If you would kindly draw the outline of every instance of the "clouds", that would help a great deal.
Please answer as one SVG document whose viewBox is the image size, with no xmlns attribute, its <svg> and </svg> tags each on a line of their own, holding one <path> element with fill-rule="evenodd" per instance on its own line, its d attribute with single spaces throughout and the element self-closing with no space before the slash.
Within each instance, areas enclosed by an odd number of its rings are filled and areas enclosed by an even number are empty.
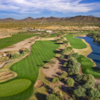
<svg viewBox="0 0 100 100">
<path fill-rule="evenodd" d="M 12 11 L 18 13 L 41 13 L 43 11 L 47 10 L 53 12 L 60 12 L 64 13 L 71 12 L 76 13 L 80 12 L 84 13 L 95 10 L 99 10 L 100 8 L 100 2 L 98 3 L 99 2 L 89 3 L 82 3 L 82 0 L 0 0 L 0 11 Z"/>
</svg>

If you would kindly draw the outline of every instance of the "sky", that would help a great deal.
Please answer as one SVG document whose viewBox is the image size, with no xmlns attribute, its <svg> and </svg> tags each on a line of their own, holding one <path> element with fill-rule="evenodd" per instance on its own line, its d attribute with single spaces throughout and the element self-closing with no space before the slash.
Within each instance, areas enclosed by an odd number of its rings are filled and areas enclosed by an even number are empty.
<svg viewBox="0 0 100 100">
<path fill-rule="evenodd" d="M 52 17 L 50 16 L 59 17 L 69 17 L 81 15 L 86 15 L 84 16 L 91 15 L 96 17 L 100 17 L 100 0 L 0 0 L 0 17 L 1 19 L 8 18 L 22 19 L 28 17 L 38 18 L 41 17 Z"/>
</svg>

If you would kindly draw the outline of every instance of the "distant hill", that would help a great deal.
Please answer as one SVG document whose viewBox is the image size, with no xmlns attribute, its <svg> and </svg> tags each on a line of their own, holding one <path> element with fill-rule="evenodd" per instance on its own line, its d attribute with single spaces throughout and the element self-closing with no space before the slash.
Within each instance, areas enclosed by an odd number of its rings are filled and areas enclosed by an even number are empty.
<svg viewBox="0 0 100 100">
<path fill-rule="evenodd" d="M 33 19 L 35 18 L 29 17 L 24 19 L 18 20 L 12 18 L 0 19 L 0 22 L 8 22 L 21 21 L 32 21 L 36 20 L 41 21 L 62 21 L 75 22 L 81 22 L 86 23 L 87 22 L 94 23 L 98 23 L 96 22 L 100 23 L 100 18 L 92 16 L 76 16 L 74 17 L 67 17 L 63 18 L 65 17 L 60 18 L 54 17 L 50 17 L 46 18 L 44 17 Z"/>
<path fill-rule="evenodd" d="M 0 22 L 11 22 L 18 21 L 12 18 L 7 18 L 5 19 L 0 19 Z"/>
<path fill-rule="evenodd" d="M 91 16 L 76 16 L 74 17 L 68 18 L 65 20 L 72 22 L 100 22 L 100 18 Z"/>
<path fill-rule="evenodd" d="M 35 19 L 31 17 L 28 17 L 26 18 L 18 21 L 33 21 Z"/>
<path fill-rule="evenodd" d="M 60 18 L 52 17 L 44 18 L 46 17 L 40 17 L 42 18 L 37 18 L 34 20 L 45 20 L 49 21 L 60 20 Z"/>
</svg>

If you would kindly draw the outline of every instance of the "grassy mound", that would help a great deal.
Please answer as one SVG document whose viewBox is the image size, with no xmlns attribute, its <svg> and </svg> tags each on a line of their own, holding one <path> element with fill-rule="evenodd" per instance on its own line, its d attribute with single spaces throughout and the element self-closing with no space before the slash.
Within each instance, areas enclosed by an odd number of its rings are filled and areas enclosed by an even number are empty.
<svg viewBox="0 0 100 100">
<path fill-rule="evenodd" d="M 2 49 L 6 47 L 10 46 L 14 44 L 24 40 L 25 39 L 29 38 L 36 35 L 37 34 L 23 34 L 25 33 L 21 34 L 23 33 L 20 34 L 12 35 L 12 37 L 8 37 L 6 38 L 0 39 L 0 49 Z"/>
<path fill-rule="evenodd" d="M 1 98 L 0 99 L 1 100 L 25 100 L 29 98 L 33 93 L 33 86 L 38 76 L 38 74 L 39 68 L 52 58 L 55 56 L 54 50 L 55 51 L 59 46 L 59 44 L 55 44 L 54 42 L 50 41 L 37 41 L 32 47 L 31 54 L 32 55 L 30 55 L 24 59 L 16 63 L 12 66 L 11 65 L 11 70 L 12 70 L 18 74 L 17 78 L 22 79 L 22 78 L 31 80 L 32 82 L 32 84 L 28 89 L 21 93 L 14 96 L 7 97 Z"/>
<path fill-rule="evenodd" d="M 76 38 L 74 38 L 72 34 L 67 34 L 69 35 L 65 36 L 70 43 L 72 47 L 78 49 L 82 49 L 87 47 L 85 43 L 80 39 Z"/>
<path fill-rule="evenodd" d="M 31 85 L 31 81 L 26 79 L 17 79 L 3 84 L 0 84 L 0 97 L 3 97 L 15 95 L 24 91 Z"/>
<path fill-rule="evenodd" d="M 81 63 L 82 71 L 84 74 L 92 74 L 94 77 L 99 78 L 100 78 L 100 69 L 99 71 L 96 67 L 92 67 L 94 66 L 94 63 L 88 58 L 82 55 L 80 55 L 78 59 L 77 57 L 78 62 L 80 62 Z"/>
</svg>

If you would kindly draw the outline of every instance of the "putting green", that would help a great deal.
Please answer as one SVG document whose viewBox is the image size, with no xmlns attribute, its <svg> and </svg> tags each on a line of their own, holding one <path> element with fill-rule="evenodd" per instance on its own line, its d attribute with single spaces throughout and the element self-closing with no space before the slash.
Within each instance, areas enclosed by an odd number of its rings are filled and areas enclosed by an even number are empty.
<svg viewBox="0 0 100 100">
<path fill-rule="evenodd" d="M 0 84 L 0 97 L 4 97 L 11 96 L 15 95 L 24 91 L 31 85 L 31 81 L 26 79 L 17 79 L 6 83 Z"/>
<path fill-rule="evenodd" d="M 82 49 L 87 47 L 85 43 L 80 39 L 76 38 L 74 38 L 72 34 L 67 34 L 69 35 L 65 36 L 70 43 L 72 47 L 78 49 Z"/>
</svg>

